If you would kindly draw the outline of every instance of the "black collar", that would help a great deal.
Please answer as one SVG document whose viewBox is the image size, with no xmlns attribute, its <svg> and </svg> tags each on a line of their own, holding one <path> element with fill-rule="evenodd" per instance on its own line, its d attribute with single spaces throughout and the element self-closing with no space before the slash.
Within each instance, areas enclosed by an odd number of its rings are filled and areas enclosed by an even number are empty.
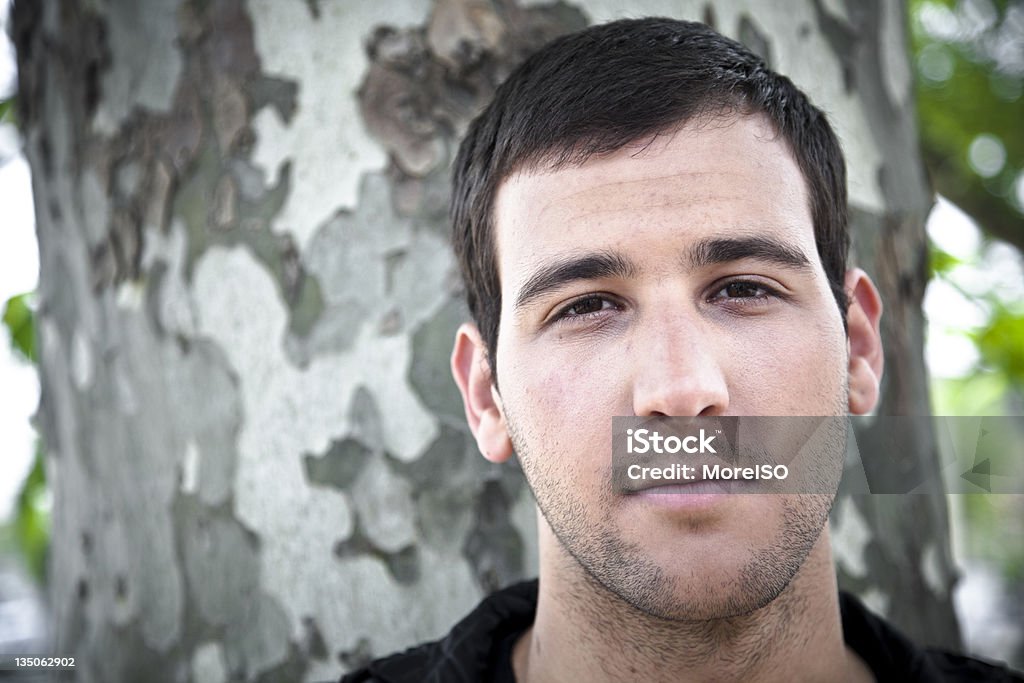
<svg viewBox="0 0 1024 683">
<path fill-rule="evenodd" d="M 533 580 L 517 584 L 497 592 L 486 598 L 444 638 L 371 663 L 367 667 L 343 677 L 342 683 L 377 681 L 384 683 L 475 683 L 492 680 L 499 666 L 506 665 L 499 657 L 508 655 L 508 649 L 500 647 L 511 637 L 523 632 L 533 623 L 538 599 L 538 581 Z M 872 613 L 853 595 L 841 592 L 839 598 L 845 643 L 865 661 L 878 680 L 925 683 L 944 681 L 995 681 L 1024 682 L 1024 677 L 1001 666 L 931 648 L 921 648 L 886 622 Z"/>
</svg>

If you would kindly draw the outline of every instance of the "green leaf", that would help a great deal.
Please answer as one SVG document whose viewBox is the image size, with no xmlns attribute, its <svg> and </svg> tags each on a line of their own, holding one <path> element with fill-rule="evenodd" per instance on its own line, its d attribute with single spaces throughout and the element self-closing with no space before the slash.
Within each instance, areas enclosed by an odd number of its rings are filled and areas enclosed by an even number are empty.
<svg viewBox="0 0 1024 683">
<path fill-rule="evenodd" d="M 1019 387 L 1024 387 L 1024 311 L 1016 311 L 996 303 L 991 318 L 985 327 L 971 335 L 984 361 L 988 364 L 1004 372 L 1011 381 Z"/>
<path fill-rule="evenodd" d="M 44 448 L 41 441 L 38 440 L 33 466 L 25 480 L 18 495 L 14 528 L 15 539 L 28 565 L 31 574 L 42 583 L 46 581 L 46 567 L 50 538 L 50 528 L 49 492 L 46 478 Z"/>
<path fill-rule="evenodd" d="M 23 294 L 10 298 L 5 305 L 2 322 L 10 330 L 12 347 L 28 361 L 35 363 L 37 358 L 36 352 L 34 314 L 28 304 L 29 294 Z"/>
<path fill-rule="evenodd" d="M 963 260 L 943 250 L 933 242 L 929 241 L 929 278 L 948 273 L 955 267 L 964 263 Z"/>
</svg>

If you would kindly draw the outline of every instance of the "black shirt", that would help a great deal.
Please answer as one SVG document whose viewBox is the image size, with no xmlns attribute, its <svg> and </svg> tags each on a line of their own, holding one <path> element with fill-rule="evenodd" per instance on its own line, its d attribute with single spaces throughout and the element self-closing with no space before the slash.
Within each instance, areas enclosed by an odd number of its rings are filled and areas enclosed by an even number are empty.
<svg viewBox="0 0 1024 683">
<path fill-rule="evenodd" d="M 511 662 L 511 653 L 516 640 L 532 623 L 536 612 L 538 583 L 534 580 L 512 586 L 487 597 L 444 638 L 376 661 L 343 677 L 340 683 L 515 683 Z M 863 659 L 879 681 L 895 681 L 911 683 L 928 683 L 944 681 L 989 681 L 1024 682 L 1024 677 L 1002 666 L 932 648 L 918 647 L 887 623 L 870 612 L 852 595 L 840 592 L 840 605 L 845 643 Z"/>
</svg>

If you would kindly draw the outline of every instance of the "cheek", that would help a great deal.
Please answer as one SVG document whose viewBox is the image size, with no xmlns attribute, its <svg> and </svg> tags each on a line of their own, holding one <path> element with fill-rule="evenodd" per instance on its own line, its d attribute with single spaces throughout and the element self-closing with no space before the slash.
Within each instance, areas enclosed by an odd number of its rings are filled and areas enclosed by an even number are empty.
<svg viewBox="0 0 1024 683">
<path fill-rule="evenodd" d="M 628 339 L 606 339 L 584 343 L 571 343 L 556 337 L 544 337 L 521 346 L 507 356 L 520 401 L 528 404 L 528 408 L 545 422 L 558 421 L 577 423 L 593 429 L 598 418 L 607 417 L 610 430 L 610 419 L 623 405 L 628 409 L 629 403 L 622 401 L 622 378 L 630 361 Z"/>
<path fill-rule="evenodd" d="M 622 365 L 595 354 L 584 362 L 549 351 L 544 352 L 524 353 L 522 359 L 510 359 L 507 377 L 514 380 L 508 382 L 506 402 L 532 457 L 560 453 L 563 466 L 578 470 L 587 461 L 595 467 L 610 464 L 612 416 L 630 414 L 629 401 L 623 401 Z"/>
<path fill-rule="evenodd" d="M 616 369 L 606 363 L 584 366 L 556 362 L 538 365 L 532 382 L 525 386 L 524 398 L 530 405 L 530 409 L 539 421 L 561 431 L 576 434 L 601 430 L 606 422 L 610 434 L 611 417 L 617 414 L 616 410 L 619 402 L 615 400 L 620 382 L 616 376 Z"/>
<path fill-rule="evenodd" d="M 766 331 L 761 352 L 746 362 L 738 361 L 738 345 L 730 344 L 730 354 L 733 358 L 729 368 L 731 402 L 738 412 L 749 414 L 771 415 L 802 414 L 806 415 L 831 414 L 839 409 L 846 373 L 845 339 L 841 327 L 836 330 L 831 320 L 822 320 L 818 325 L 811 325 L 805 320 L 798 323 L 780 324 Z"/>
</svg>

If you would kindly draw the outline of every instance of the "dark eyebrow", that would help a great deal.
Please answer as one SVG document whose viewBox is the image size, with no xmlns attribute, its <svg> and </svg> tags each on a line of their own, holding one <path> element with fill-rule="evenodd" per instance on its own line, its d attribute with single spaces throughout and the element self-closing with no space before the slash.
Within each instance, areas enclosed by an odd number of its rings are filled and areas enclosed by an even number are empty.
<svg viewBox="0 0 1024 683">
<path fill-rule="evenodd" d="M 619 254 L 603 251 L 554 260 L 542 266 L 532 274 L 521 289 L 515 303 L 515 309 L 521 308 L 533 300 L 551 291 L 562 287 L 574 281 L 607 278 L 626 278 L 634 276 L 638 270 L 633 262 Z"/>
<path fill-rule="evenodd" d="M 770 237 L 753 236 L 749 237 L 704 239 L 694 244 L 687 252 L 684 258 L 684 268 L 695 269 L 711 265 L 746 259 L 753 259 L 799 270 L 806 270 L 812 268 L 808 258 L 800 249 Z"/>
</svg>

